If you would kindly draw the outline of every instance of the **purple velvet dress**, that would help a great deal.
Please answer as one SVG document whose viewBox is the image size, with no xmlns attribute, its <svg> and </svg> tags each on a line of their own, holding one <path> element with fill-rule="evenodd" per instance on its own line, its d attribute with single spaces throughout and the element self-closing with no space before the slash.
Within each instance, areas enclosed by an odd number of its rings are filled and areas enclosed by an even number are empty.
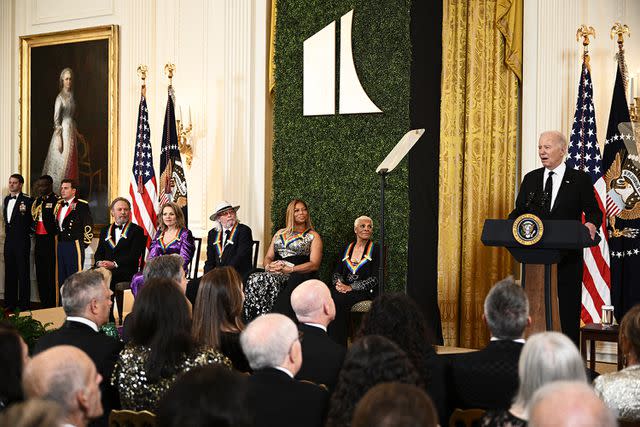
<svg viewBox="0 0 640 427">
<path fill-rule="evenodd" d="M 183 266 L 186 275 L 188 271 L 188 267 L 193 257 L 195 249 L 194 239 L 190 230 L 186 228 L 182 228 L 173 241 L 169 242 L 163 243 L 162 232 L 158 231 L 151 243 L 148 256 L 147 261 L 158 256 L 173 254 L 179 254 L 184 260 Z M 131 283 L 131 289 L 134 296 L 140 291 L 143 281 L 143 276 L 142 272 L 138 272 L 133 277 Z"/>
</svg>

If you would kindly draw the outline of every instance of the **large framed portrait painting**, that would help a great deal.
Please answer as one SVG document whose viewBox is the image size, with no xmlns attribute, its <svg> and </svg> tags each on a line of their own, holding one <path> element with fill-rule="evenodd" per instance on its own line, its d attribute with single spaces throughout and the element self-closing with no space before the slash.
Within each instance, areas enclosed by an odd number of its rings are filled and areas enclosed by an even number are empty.
<svg viewBox="0 0 640 427">
<path fill-rule="evenodd" d="M 67 177 L 78 183 L 78 197 L 88 201 L 96 227 L 109 223 L 108 202 L 114 197 L 117 190 L 118 164 L 118 72 L 119 68 L 118 45 L 118 27 L 114 25 L 20 37 L 21 148 L 20 153 L 20 170 L 25 177 L 27 190 L 40 175 L 50 175 L 54 181 L 54 191 L 58 192 L 60 181 Z"/>
</svg>

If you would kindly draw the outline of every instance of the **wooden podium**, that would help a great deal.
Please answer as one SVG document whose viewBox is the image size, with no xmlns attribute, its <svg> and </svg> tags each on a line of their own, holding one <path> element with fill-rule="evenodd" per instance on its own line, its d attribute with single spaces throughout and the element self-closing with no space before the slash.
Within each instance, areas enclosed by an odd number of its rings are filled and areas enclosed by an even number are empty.
<svg viewBox="0 0 640 427">
<path fill-rule="evenodd" d="M 547 330 L 561 331 L 558 302 L 557 283 L 557 265 L 569 250 L 578 250 L 599 244 L 599 237 L 591 241 L 588 230 L 580 221 L 570 220 L 543 220 L 544 230 L 542 238 L 536 243 L 530 246 L 523 245 L 515 239 L 512 232 L 514 220 L 503 220 L 487 219 L 484 224 L 481 240 L 487 246 L 498 246 L 507 248 L 514 258 L 522 264 L 522 286 L 529 300 L 530 314 L 532 321 L 530 334 Z"/>
</svg>

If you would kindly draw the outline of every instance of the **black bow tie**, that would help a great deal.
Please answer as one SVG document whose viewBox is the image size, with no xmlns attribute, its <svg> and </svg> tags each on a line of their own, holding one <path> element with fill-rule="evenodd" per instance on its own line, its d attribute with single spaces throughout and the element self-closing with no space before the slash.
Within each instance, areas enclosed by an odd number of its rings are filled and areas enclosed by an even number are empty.
<svg viewBox="0 0 640 427">
<path fill-rule="evenodd" d="M 13 200 L 17 199 L 17 196 L 9 196 L 10 201 L 11 199 L 15 199 Z"/>
<path fill-rule="evenodd" d="M 114 228 L 119 230 L 123 230 L 123 225 L 115 225 L 115 226 Z"/>
<path fill-rule="evenodd" d="M 69 203 L 67 202 L 63 202 L 62 204 L 63 208 L 65 206 L 69 206 Z"/>
</svg>

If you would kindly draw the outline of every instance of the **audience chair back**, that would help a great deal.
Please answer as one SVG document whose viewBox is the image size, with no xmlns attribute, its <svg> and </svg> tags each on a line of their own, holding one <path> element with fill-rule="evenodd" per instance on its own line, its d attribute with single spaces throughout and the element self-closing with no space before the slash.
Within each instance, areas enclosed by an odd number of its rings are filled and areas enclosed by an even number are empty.
<svg viewBox="0 0 640 427">
<path fill-rule="evenodd" d="M 255 269 L 257 268 L 258 257 L 259 253 L 260 241 L 256 240 L 253 240 L 252 247 L 252 268 Z"/>
<path fill-rule="evenodd" d="M 197 278 L 198 274 L 202 244 L 202 238 L 194 237 L 194 242 L 195 246 L 194 255 L 191 261 L 188 266 L 187 279 L 190 280 Z"/>
<path fill-rule="evenodd" d="M 452 414 L 449 419 L 449 427 L 460 427 L 458 426 L 470 427 L 479 426 L 479 423 L 486 411 L 482 409 L 468 409 L 464 410 L 462 409 L 456 408 Z"/>
<path fill-rule="evenodd" d="M 109 427 L 156 427 L 156 416 L 152 412 L 146 411 L 116 410 L 111 410 L 109 417 Z"/>
</svg>

